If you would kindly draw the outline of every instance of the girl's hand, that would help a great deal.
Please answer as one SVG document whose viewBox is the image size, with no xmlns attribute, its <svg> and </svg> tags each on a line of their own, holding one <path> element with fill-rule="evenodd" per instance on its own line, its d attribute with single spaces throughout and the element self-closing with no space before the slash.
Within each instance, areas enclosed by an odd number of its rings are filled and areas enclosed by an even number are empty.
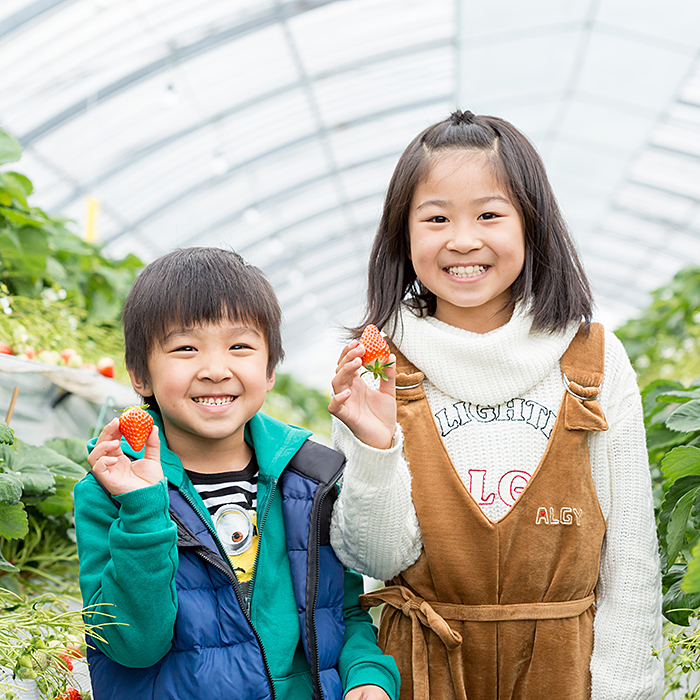
<svg viewBox="0 0 700 700">
<path fill-rule="evenodd" d="M 88 456 L 88 461 L 95 476 L 112 495 L 118 495 L 155 484 L 164 478 L 160 460 L 160 443 L 157 426 L 153 427 L 145 445 L 144 458 L 132 462 L 122 451 L 120 445 L 121 434 L 117 417 L 103 428 L 93 449 Z"/>
<path fill-rule="evenodd" d="M 332 384 L 334 395 L 329 406 L 329 412 L 343 422 L 359 440 L 370 446 L 381 449 L 388 449 L 391 445 L 396 426 L 395 376 L 396 378 L 395 355 L 391 355 L 390 360 L 393 364 L 386 368 L 387 380 L 379 379 L 379 389 L 371 389 L 360 376 L 364 347 L 355 340 L 345 347 L 341 354 Z"/>
<path fill-rule="evenodd" d="M 372 685 L 364 685 L 360 686 L 357 686 L 348 691 L 345 696 L 345 700 L 390 700 L 389 696 L 383 689 L 378 686 Z"/>
</svg>

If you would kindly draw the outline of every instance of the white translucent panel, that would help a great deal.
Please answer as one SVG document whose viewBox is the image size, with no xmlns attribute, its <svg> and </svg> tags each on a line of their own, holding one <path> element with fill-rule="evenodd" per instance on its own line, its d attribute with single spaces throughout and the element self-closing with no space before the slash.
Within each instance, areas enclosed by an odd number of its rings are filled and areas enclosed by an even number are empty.
<svg viewBox="0 0 700 700">
<path fill-rule="evenodd" d="M 687 153 L 700 157 L 700 129 L 698 126 L 685 123 L 680 124 L 676 123 L 665 123 L 655 130 L 651 139 L 651 145 Z"/>
<path fill-rule="evenodd" d="M 691 103 L 692 107 L 700 106 L 700 71 L 696 66 L 696 69 L 690 77 L 683 85 L 680 92 L 680 99 L 687 103 Z"/>
<path fill-rule="evenodd" d="M 538 36 L 519 33 L 505 41 L 481 42 L 476 44 L 468 43 L 462 50 L 460 69 L 460 100 L 476 113 L 485 113 L 485 106 L 496 100 L 513 100 L 524 98 L 529 101 L 540 95 L 551 97 L 553 93 L 566 90 L 576 57 L 576 48 L 580 32 L 577 27 L 569 30 Z"/>
<path fill-rule="evenodd" d="M 636 213 L 641 216 L 646 215 L 663 220 L 680 223 L 688 220 L 693 210 L 697 208 L 697 203 L 692 200 L 670 193 L 660 191 L 629 182 L 619 191 L 616 201 L 616 206 Z"/>
<path fill-rule="evenodd" d="M 545 148 L 554 133 L 555 121 L 560 112 L 562 103 L 561 95 L 558 91 L 555 95 L 549 94 L 534 94 L 523 96 L 519 94 L 512 99 L 479 99 L 478 109 L 468 101 L 461 108 L 468 108 L 481 114 L 496 116 L 504 119 L 510 122 L 530 139 L 543 157 L 547 157 Z"/>
<path fill-rule="evenodd" d="M 628 31 L 666 40 L 677 47 L 682 43 L 694 54 L 697 46 L 698 30 L 700 24 L 700 5 L 694 0 L 664 0 L 663 11 L 660 11 L 660 6 L 652 2 L 639 2 L 639 0 L 602 0 L 599 5 L 595 21 L 605 25 L 610 24 Z"/>
<path fill-rule="evenodd" d="M 242 102 L 255 96 L 272 91 L 288 84 L 299 81 L 299 76 L 290 58 L 283 31 L 279 26 L 274 25 L 240 37 L 181 64 L 180 70 L 192 96 L 208 112 L 215 112 L 231 104 L 233 94 L 237 102 Z"/>
<path fill-rule="evenodd" d="M 617 155 L 626 156 L 634 152 L 647 137 L 654 122 L 653 115 L 643 110 L 623 110 L 609 103 L 593 102 L 577 94 L 566 107 L 558 132 L 568 138 L 580 140 L 582 145 L 601 146 Z"/>
<path fill-rule="evenodd" d="M 516 37 L 525 32 L 534 34 L 538 32 L 547 33 L 558 28 L 562 25 L 578 25 L 587 19 L 592 4 L 587 0 L 567 0 L 567 2 L 551 2 L 551 0 L 525 0 L 521 2 L 512 2 L 512 0 L 492 0 L 488 3 L 476 2 L 462 2 L 459 11 L 459 30 L 464 40 L 475 40 L 501 35 L 505 38 Z"/>
<path fill-rule="evenodd" d="M 677 91 L 678 82 L 686 75 L 694 57 L 673 50 L 667 46 L 625 36 L 594 31 L 591 36 L 577 84 L 577 90 L 610 100 L 612 104 L 619 103 L 636 106 L 646 114 L 658 114 Z"/>
<path fill-rule="evenodd" d="M 25 10 L 27 4 L 26 0 L 3 0 L 3 2 L 0 6 L 0 23 L 7 21 L 17 13 Z"/>
<path fill-rule="evenodd" d="M 344 171 L 342 177 L 344 191 L 349 199 L 385 192 L 398 157 L 397 152 L 378 161 L 349 168 Z"/>
<path fill-rule="evenodd" d="M 604 223 L 605 231 L 614 232 L 616 236 L 635 243 L 639 247 L 654 248 L 659 241 L 669 236 L 672 229 L 668 224 L 647 220 L 626 212 L 612 211 L 605 216 Z"/>
<path fill-rule="evenodd" d="M 633 166 L 631 172 L 632 178 L 639 183 L 657 187 L 662 190 L 694 198 L 700 198 L 700 161 L 655 151 L 646 151 Z"/>
<path fill-rule="evenodd" d="M 454 88 L 454 62 L 451 48 L 443 48 L 367 66 L 328 78 L 319 78 L 314 84 L 314 91 L 324 122 L 333 124 L 351 120 L 388 109 L 397 104 L 410 104 L 419 95 L 423 100 L 435 96 L 444 98 L 452 93 Z"/>
<path fill-rule="evenodd" d="M 578 192 L 600 195 L 603 199 L 622 178 L 628 164 L 627 154 L 621 157 L 615 152 L 605 148 L 573 143 L 560 139 L 553 146 L 547 162 L 547 171 L 555 192 L 562 197 L 565 188 Z"/>
<path fill-rule="evenodd" d="M 329 137 L 337 162 L 341 166 L 366 160 L 383 153 L 391 153 L 400 154 L 414 137 L 429 125 L 448 116 L 451 109 L 447 102 L 440 100 L 433 105 L 416 108 L 407 107 L 402 110 L 399 104 L 395 112 L 386 116 L 379 115 L 375 118 L 360 120 L 356 123 L 344 123 L 330 131 Z"/>
<path fill-rule="evenodd" d="M 350 0 L 330 4 L 314 12 L 301 15 L 289 21 L 290 30 L 297 45 L 306 71 L 313 75 L 320 75 L 337 66 L 405 50 L 413 45 L 421 45 L 439 40 L 451 42 L 454 31 L 454 3 L 450 0 L 433 0 L 429 3 L 403 0 Z"/>
<path fill-rule="evenodd" d="M 668 113 L 668 118 L 671 120 L 681 122 L 686 122 L 693 125 L 700 126 L 700 104 L 695 105 L 680 103 L 676 103 L 670 106 Z"/>
</svg>

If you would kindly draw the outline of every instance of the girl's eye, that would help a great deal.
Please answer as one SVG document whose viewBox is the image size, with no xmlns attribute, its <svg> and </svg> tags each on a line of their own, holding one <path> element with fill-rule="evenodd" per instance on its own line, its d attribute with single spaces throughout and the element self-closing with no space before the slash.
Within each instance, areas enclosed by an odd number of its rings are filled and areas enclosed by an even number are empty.
<svg viewBox="0 0 700 700">
<path fill-rule="evenodd" d="M 486 220 L 491 220 L 497 218 L 499 218 L 499 215 L 493 212 L 485 212 L 479 216 L 479 219 Z"/>
<path fill-rule="evenodd" d="M 442 224 L 440 223 L 445 223 L 449 220 L 444 216 L 440 215 L 437 215 L 432 217 L 427 220 L 428 222 Z"/>
</svg>

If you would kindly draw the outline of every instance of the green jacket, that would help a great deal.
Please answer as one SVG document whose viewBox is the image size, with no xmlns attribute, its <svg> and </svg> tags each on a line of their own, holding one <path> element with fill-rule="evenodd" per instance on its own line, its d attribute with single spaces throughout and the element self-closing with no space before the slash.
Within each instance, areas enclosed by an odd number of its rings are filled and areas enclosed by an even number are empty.
<svg viewBox="0 0 700 700">
<path fill-rule="evenodd" d="M 100 612 L 116 616 L 99 632 L 106 642 L 95 641 L 102 652 L 124 666 L 149 667 L 169 652 L 177 609 L 175 574 L 178 564 L 176 528 L 168 513 L 167 481 L 116 497 L 119 509 L 90 474 L 75 486 L 75 520 L 80 562 L 80 583 L 84 606 L 98 606 L 87 621 L 98 624 L 105 621 Z M 281 502 L 278 492 L 274 492 L 260 535 L 258 560 L 250 604 L 250 615 L 263 646 L 279 700 L 299 700 L 310 697 L 310 673 L 305 654 L 299 652 L 300 631 L 287 554 Z M 380 651 L 370 616 L 359 607 L 358 597 L 362 590 L 362 578 L 346 569 L 344 616 L 346 629 L 339 670 L 345 690 L 368 683 L 382 687 L 392 699 L 398 698 L 399 678 L 394 660 Z M 259 412 L 246 425 L 246 440 L 254 449 L 260 470 L 257 499 L 259 510 L 267 506 L 270 484 L 276 480 L 310 434 L 307 430 L 288 426 Z M 196 504 L 201 518 L 214 527 L 208 512 L 175 455 L 162 440 L 161 461 L 166 479 Z M 132 456 L 139 456 L 123 440 L 121 449 Z M 163 435 L 160 417 L 154 414 L 154 420 Z"/>
</svg>

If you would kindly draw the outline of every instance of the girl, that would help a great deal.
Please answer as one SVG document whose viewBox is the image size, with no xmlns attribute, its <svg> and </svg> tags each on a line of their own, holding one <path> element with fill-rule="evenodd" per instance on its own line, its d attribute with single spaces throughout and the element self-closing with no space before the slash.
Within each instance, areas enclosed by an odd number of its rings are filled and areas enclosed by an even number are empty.
<svg viewBox="0 0 700 700">
<path fill-rule="evenodd" d="M 382 328 L 393 343 L 386 380 L 366 383 L 360 376 L 364 347 L 355 340 L 342 351 L 333 384 L 334 443 L 348 457 L 343 486 L 334 514 L 331 541 L 340 559 L 349 567 L 388 582 L 387 587 L 364 597 L 366 606 L 384 603 L 379 644 L 396 658 L 402 677 L 401 700 L 543 700 L 622 700 L 661 697 L 662 665 L 650 652 L 661 644 L 660 577 L 641 404 L 633 370 L 618 339 L 591 322 L 592 300 L 588 282 L 560 214 L 539 156 L 524 135 L 502 119 L 457 112 L 418 135 L 401 156 L 391 181 L 370 260 L 367 322 Z"/>
</svg>

